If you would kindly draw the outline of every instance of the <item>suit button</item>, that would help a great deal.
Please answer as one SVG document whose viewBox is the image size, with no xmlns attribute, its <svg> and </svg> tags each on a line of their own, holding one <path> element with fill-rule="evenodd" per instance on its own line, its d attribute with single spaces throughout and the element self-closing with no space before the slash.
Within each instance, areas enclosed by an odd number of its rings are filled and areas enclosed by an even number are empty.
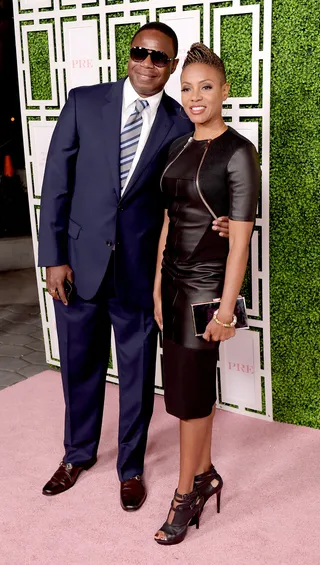
<svg viewBox="0 0 320 565">
<path fill-rule="evenodd" d="M 106 242 L 107 246 L 112 246 L 113 245 L 112 241 L 108 241 Z"/>
<path fill-rule="evenodd" d="M 121 206 L 118 207 L 120 211 L 124 211 L 124 208 Z"/>
</svg>

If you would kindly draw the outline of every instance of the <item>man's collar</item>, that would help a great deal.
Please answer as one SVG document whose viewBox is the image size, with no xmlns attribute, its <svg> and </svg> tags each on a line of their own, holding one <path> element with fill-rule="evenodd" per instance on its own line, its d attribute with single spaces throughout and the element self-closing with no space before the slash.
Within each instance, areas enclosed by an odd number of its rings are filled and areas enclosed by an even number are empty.
<svg viewBox="0 0 320 565">
<path fill-rule="evenodd" d="M 124 85 L 123 94 L 123 106 L 125 110 L 133 103 L 139 98 L 140 98 L 138 94 L 134 89 L 130 81 L 129 76 L 125 81 Z M 164 91 L 163 90 L 158 93 L 149 97 L 143 99 L 148 101 L 148 103 L 151 109 L 157 108 L 160 103 Z"/>
</svg>

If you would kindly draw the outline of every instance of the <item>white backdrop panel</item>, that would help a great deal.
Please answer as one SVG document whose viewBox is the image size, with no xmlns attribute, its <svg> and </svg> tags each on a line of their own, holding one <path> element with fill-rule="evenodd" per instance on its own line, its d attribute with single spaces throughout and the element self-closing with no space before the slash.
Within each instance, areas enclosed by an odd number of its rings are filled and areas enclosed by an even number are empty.
<svg viewBox="0 0 320 565">
<path fill-rule="evenodd" d="M 95 84 L 99 82 L 98 47 L 98 40 L 97 21 L 93 20 L 77 22 L 64 22 L 65 54 L 67 77 L 67 87 L 68 91 L 73 88 L 80 86 Z"/>
<path fill-rule="evenodd" d="M 55 126 L 55 122 L 47 122 L 45 123 L 37 121 L 30 121 L 29 124 L 31 148 L 31 152 L 33 157 L 34 185 L 34 191 L 36 196 L 40 196 L 41 192 L 46 160 L 52 134 Z"/>
<path fill-rule="evenodd" d="M 47 319 L 44 323 L 45 327 L 47 330 L 45 333 L 45 338 L 50 350 L 51 357 L 54 359 L 59 360 L 59 349 L 57 336 L 55 316 L 54 311 L 53 302 L 51 297 L 48 292 L 45 292 L 45 300 L 47 315 Z"/>
<path fill-rule="evenodd" d="M 174 29 L 177 35 L 179 42 L 179 46 L 178 53 L 179 63 L 175 73 L 172 74 L 166 86 L 166 92 L 180 103 L 181 103 L 181 95 L 180 76 L 183 62 L 192 43 L 200 41 L 200 11 L 196 10 L 195 11 L 185 12 L 178 12 L 160 14 L 160 21 L 165 23 Z"/>
<path fill-rule="evenodd" d="M 220 345 L 219 353 L 220 359 L 221 391 L 222 401 L 225 403 L 238 405 L 242 410 L 248 408 L 261 411 L 262 406 L 261 397 L 260 336 L 258 332 L 247 330 L 238 330 L 234 339 L 227 341 Z"/>
<path fill-rule="evenodd" d="M 142 25 L 157 18 L 173 27 L 179 38 L 179 66 L 177 72 L 171 76 L 166 91 L 180 101 L 180 70 L 185 55 L 192 42 L 202 40 L 219 54 L 222 48 L 221 23 L 223 18 L 248 16 L 252 18 L 251 69 L 251 94 L 245 97 L 230 96 L 222 113 L 226 121 L 254 143 L 260 154 L 262 166 L 262 188 L 257 220 L 251 243 L 249 292 L 250 296 L 248 311 L 252 330 L 237 333 L 236 338 L 221 347 L 219 367 L 219 407 L 260 418 L 272 419 L 272 399 L 270 353 L 269 282 L 269 145 L 271 17 L 272 0 L 244 5 L 238 0 L 206 0 L 201 2 L 177 0 L 172 5 L 166 0 L 144 0 L 137 2 L 126 0 L 118 4 L 100 0 L 22 0 L 13 2 L 14 10 L 20 97 L 32 231 L 35 255 L 37 256 L 37 238 L 41 189 L 46 156 L 53 129 L 64 103 L 66 92 L 72 88 L 117 79 L 117 57 L 127 56 L 122 52 L 117 52 L 116 39 L 118 27 L 128 24 Z M 28 35 L 32 31 L 43 31 L 47 36 L 50 64 L 51 100 L 37 100 L 32 98 Z M 48 363 L 59 365 L 59 354 L 52 300 L 45 290 L 45 270 L 37 269 L 37 279 Z M 108 381 L 117 382 L 118 371 L 114 336 L 112 333 L 112 365 L 108 371 Z M 157 357 L 156 391 L 162 394 L 162 352 L 160 342 Z M 262 85 L 262 97 L 259 92 L 259 84 Z"/>
<path fill-rule="evenodd" d="M 21 10 L 27 10 L 35 8 L 49 8 L 51 5 L 51 0 L 20 0 L 20 6 Z M 18 2 L 18 0 L 14 0 L 14 2 Z"/>
</svg>

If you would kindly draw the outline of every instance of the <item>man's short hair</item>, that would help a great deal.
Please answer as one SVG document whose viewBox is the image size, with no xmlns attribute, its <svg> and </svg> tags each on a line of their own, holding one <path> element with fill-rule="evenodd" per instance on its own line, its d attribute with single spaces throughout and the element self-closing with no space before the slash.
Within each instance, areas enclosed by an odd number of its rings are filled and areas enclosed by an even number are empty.
<svg viewBox="0 0 320 565">
<path fill-rule="evenodd" d="M 135 34 L 132 39 L 131 44 L 133 41 L 141 31 L 154 30 L 161 32 L 172 40 L 174 51 L 174 57 L 176 58 L 178 51 L 178 39 L 176 34 L 173 29 L 166 24 L 161 22 L 150 22 L 142 26 Z"/>
</svg>

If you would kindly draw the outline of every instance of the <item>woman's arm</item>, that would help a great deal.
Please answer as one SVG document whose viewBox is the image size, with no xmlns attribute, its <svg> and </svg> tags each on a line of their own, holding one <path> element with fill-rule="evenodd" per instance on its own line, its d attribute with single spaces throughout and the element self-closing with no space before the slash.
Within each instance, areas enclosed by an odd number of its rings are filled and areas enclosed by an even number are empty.
<svg viewBox="0 0 320 565">
<path fill-rule="evenodd" d="M 158 251 L 155 277 L 153 298 L 154 296 L 154 316 L 157 323 L 161 331 L 162 329 L 162 312 L 161 289 L 161 280 L 162 278 L 161 269 L 163 257 L 163 253 L 165 248 L 168 231 L 169 223 L 169 219 L 168 214 L 166 209 L 164 215 L 164 220 L 158 246 Z"/>
<path fill-rule="evenodd" d="M 229 220 L 229 252 L 227 260 L 224 287 L 218 314 L 218 319 L 223 323 L 230 323 L 232 320 L 236 301 L 240 291 L 244 277 L 248 260 L 250 239 L 253 227 L 253 222 L 245 222 Z M 208 341 L 224 341 L 234 336 L 235 332 L 235 328 L 226 328 L 217 324 L 213 319 L 208 325 L 205 333 L 203 337 Z"/>
<path fill-rule="evenodd" d="M 224 287 L 221 301 L 217 318 L 223 324 L 232 322 L 234 309 L 244 277 L 249 254 L 249 248 L 257 204 L 261 172 L 257 152 L 252 144 L 245 144 L 234 153 L 229 162 L 227 167 L 230 206 L 229 211 L 229 252 L 227 260 Z M 208 325 L 203 337 L 208 341 L 224 341 L 234 336 L 235 328 L 226 328 L 212 320 Z"/>
<path fill-rule="evenodd" d="M 249 255 L 249 247 L 251 235 L 253 227 L 253 222 L 243 222 L 229 220 L 229 252 L 227 260 L 225 280 L 221 302 L 219 309 L 219 319 L 224 323 L 231 321 L 234 312 L 235 304 L 243 282 Z"/>
</svg>

